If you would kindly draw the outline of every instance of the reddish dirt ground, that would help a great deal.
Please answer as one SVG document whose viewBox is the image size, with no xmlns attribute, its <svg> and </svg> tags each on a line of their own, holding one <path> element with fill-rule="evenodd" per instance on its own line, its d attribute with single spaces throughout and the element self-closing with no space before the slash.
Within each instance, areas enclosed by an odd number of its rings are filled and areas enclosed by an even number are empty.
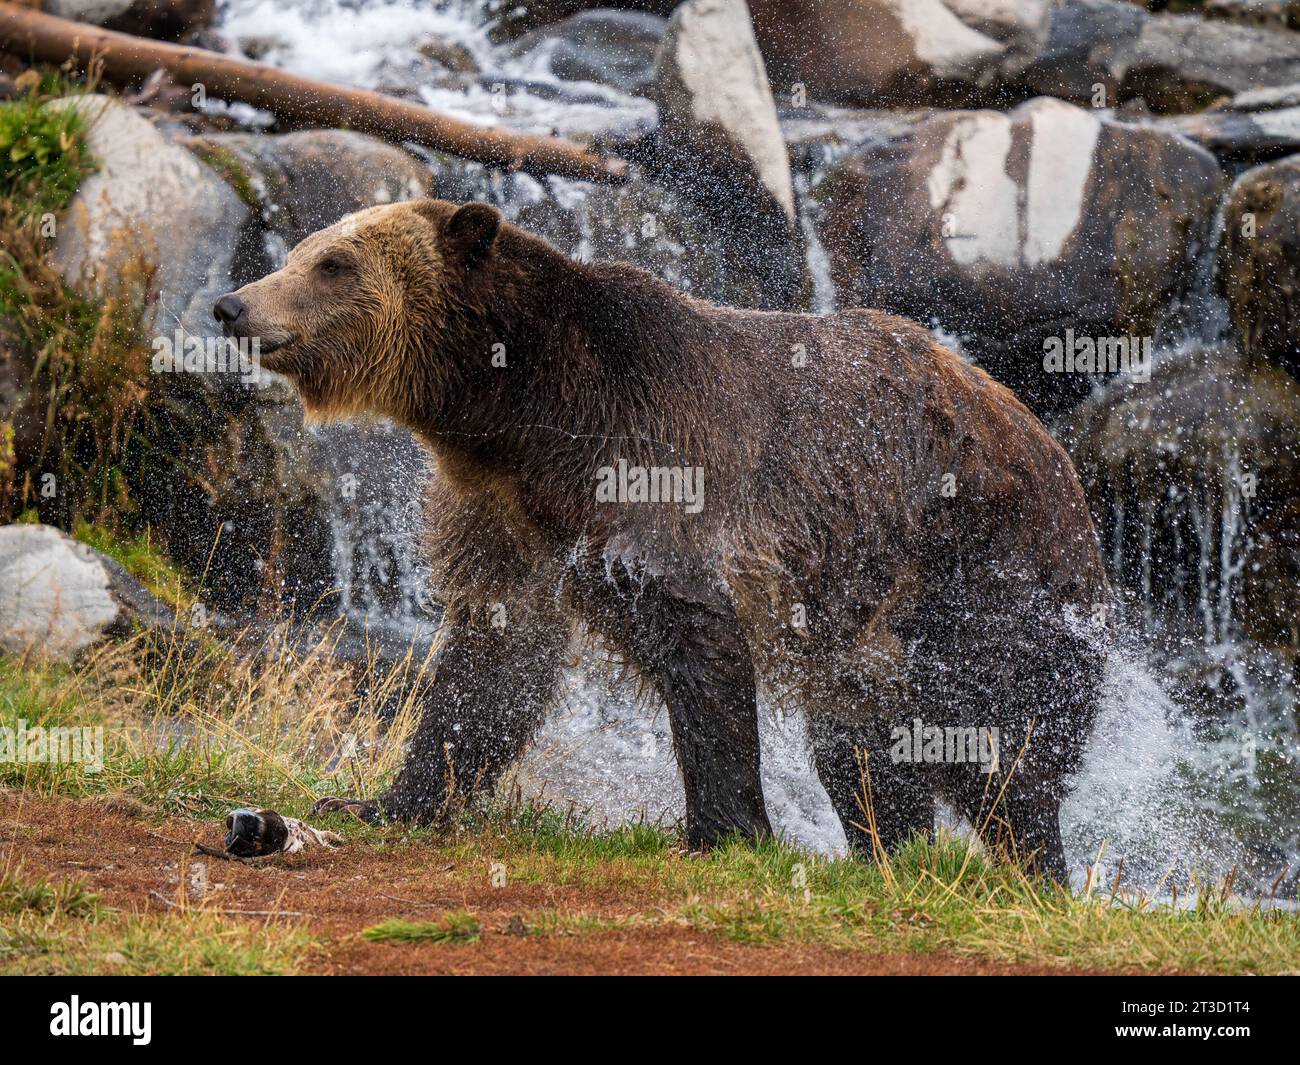
<svg viewBox="0 0 1300 1065">
<path fill-rule="evenodd" d="M 208 887 L 200 905 L 220 910 L 290 912 L 324 946 L 310 956 L 305 970 L 325 974 L 791 974 L 948 975 L 1061 974 L 1060 968 L 1014 966 L 943 955 L 859 953 L 798 945 L 762 946 L 740 944 L 670 924 L 577 934 L 517 935 L 510 930 L 520 915 L 541 910 L 579 911 L 607 918 L 654 909 L 656 900 L 622 891 L 518 883 L 469 889 L 444 852 L 415 846 L 386 850 L 370 847 L 317 850 L 272 859 L 256 866 L 191 855 L 190 839 L 220 847 L 220 826 L 178 819 L 159 827 L 99 802 L 37 798 L 0 792 L 0 869 L 21 866 L 25 877 L 82 880 L 112 906 L 142 913 L 165 912 L 177 897 L 183 865 L 190 880 L 195 862 L 204 862 Z M 474 943 L 374 943 L 360 937 L 361 930 L 386 919 L 435 920 L 448 910 L 469 911 L 481 921 L 482 937 Z"/>
</svg>

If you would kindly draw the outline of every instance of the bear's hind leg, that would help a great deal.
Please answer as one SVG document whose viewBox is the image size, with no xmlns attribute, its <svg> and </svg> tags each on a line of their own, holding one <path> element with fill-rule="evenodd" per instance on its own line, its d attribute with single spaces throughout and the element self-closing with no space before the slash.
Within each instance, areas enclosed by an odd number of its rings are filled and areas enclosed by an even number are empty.
<svg viewBox="0 0 1300 1065">
<path fill-rule="evenodd" d="M 822 715 L 814 715 L 809 723 L 816 771 L 842 824 L 853 856 L 869 860 L 875 856 L 870 827 L 874 821 L 876 835 L 887 854 L 918 833 L 933 839 L 935 807 L 929 782 L 920 766 L 891 762 L 888 745 L 878 741 L 871 726 L 856 726 Z M 870 795 L 870 816 L 866 807 L 868 787 Z"/>
</svg>

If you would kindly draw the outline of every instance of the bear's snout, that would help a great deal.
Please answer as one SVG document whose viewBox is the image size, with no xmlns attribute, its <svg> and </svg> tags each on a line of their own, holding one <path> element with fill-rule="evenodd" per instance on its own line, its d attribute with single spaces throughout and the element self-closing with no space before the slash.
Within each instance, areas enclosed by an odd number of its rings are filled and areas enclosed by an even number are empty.
<svg viewBox="0 0 1300 1065">
<path fill-rule="evenodd" d="M 242 317 L 246 322 L 248 311 L 247 306 L 239 296 L 233 293 L 228 293 L 218 300 L 213 309 L 214 316 L 221 325 L 226 336 L 236 335 L 237 325 Z"/>
</svg>

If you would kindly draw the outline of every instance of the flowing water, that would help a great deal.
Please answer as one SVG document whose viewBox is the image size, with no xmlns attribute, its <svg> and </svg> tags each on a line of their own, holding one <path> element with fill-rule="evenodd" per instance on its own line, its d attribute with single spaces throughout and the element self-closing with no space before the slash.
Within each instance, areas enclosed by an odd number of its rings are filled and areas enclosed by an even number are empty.
<svg viewBox="0 0 1300 1065">
<path fill-rule="evenodd" d="M 1201 589 L 1204 630 L 1196 659 L 1215 658 L 1236 692 L 1233 711 L 1208 722 L 1191 715 L 1170 696 L 1169 657 L 1158 668 L 1145 646 L 1159 591 L 1143 580 L 1126 639 L 1111 658 L 1108 692 L 1097 734 L 1062 820 L 1069 859 L 1078 876 L 1106 844 L 1101 875 L 1108 880 L 1119 858 L 1125 860 L 1125 882 L 1159 885 L 1170 871 L 1182 879 L 1195 870 L 1219 875 L 1238 863 L 1265 887 L 1283 866 L 1300 858 L 1296 697 L 1289 667 L 1246 645 L 1233 622 L 1232 601 L 1251 548 L 1246 531 L 1246 501 L 1227 497 L 1198 518 L 1203 547 L 1193 585 Z M 550 74 L 547 43 L 523 55 L 490 40 L 488 7 L 478 1 L 358 3 L 341 0 L 223 0 L 219 27 L 267 61 L 316 78 L 395 91 L 479 123 L 583 137 L 653 121 L 654 105 L 604 86 L 563 81 Z M 681 813 L 682 795 L 664 712 L 638 706 L 631 690 L 592 662 L 570 668 L 562 702 L 525 759 L 519 777 L 527 790 L 577 805 L 599 823 L 640 816 L 671 819 Z M 413 537 L 418 520 L 410 505 L 426 472 L 418 451 L 396 431 L 330 430 L 327 443 L 336 474 L 357 473 L 355 491 L 340 494 L 334 520 L 337 570 L 346 611 L 370 625 L 425 637 L 437 618 L 424 593 Z M 763 708 L 763 779 L 773 823 L 801 845 L 828 852 L 842 850 L 844 836 L 811 767 L 801 720 Z M 591 218 L 590 188 L 578 182 L 492 174 L 469 167 L 467 193 L 492 199 L 513 219 L 543 203 L 564 232 L 566 251 L 587 256 L 598 243 Z M 1161 343 L 1166 352 L 1220 337 L 1227 319 L 1214 292 L 1212 256 L 1203 251 L 1199 278 L 1185 307 L 1175 309 Z M 813 222 L 819 170 L 795 179 L 816 310 L 834 309 L 836 296 Z M 422 47 L 431 38 L 460 45 L 480 72 L 453 76 L 427 59 Z"/>
</svg>

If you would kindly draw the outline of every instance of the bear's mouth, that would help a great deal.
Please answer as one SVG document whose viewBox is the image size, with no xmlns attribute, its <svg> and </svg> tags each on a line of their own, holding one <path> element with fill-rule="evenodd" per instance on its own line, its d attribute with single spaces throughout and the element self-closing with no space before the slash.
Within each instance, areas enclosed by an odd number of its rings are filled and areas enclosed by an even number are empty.
<svg viewBox="0 0 1300 1065">
<path fill-rule="evenodd" d="M 284 354 L 295 338 L 291 335 L 284 335 L 263 336 L 258 338 L 257 356 L 262 369 L 277 373 L 282 372 L 285 363 Z"/>
</svg>

